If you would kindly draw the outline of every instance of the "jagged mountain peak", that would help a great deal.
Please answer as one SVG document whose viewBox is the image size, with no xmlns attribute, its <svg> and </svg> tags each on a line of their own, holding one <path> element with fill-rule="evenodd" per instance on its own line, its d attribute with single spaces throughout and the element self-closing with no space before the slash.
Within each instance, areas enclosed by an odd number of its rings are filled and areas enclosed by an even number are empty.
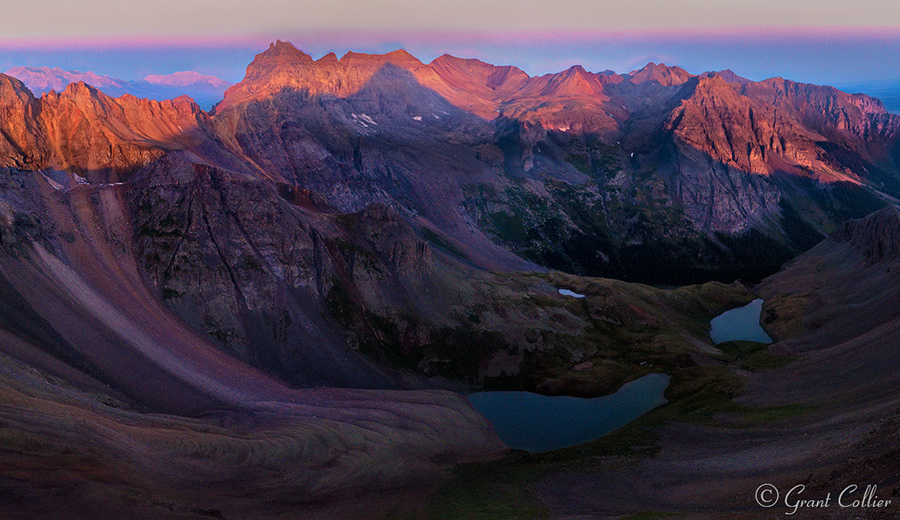
<svg viewBox="0 0 900 520">
<path fill-rule="evenodd" d="M 95 95 L 99 94 L 99 90 L 95 87 L 83 81 L 76 81 L 78 82 L 73 82 L 66 86 L 66 87 L 61 94 L 76 95 L 80 95 L 84 93 L 87 93 L 91 95 Z"/>
<path fill-rule="evenodd" d="M 332 52 L 317 61 L 291 44 L 278 40 L 262 53 L 258 54 L 248 68 L 243 80 L 226 91 L 224 100 L 216 108 L 217 112 L 244 102 L 272 96 L 285 89 L 301 90 L 313 95 L 327 93 L 343 97 L 353 94 L 365 85 L 377 71 L 389 64 L 408 70 L 424 70 L 428 67 L 402 48 L 386 54 L 367 54 L 350 51 L 339 59 Z"/>
<path fill-rule="evenodd" d="M 685 70 L 677 66 L 668 66 L 663 63 L 658 64 L 650 62 L 641 69 L 632 71 L 628 75 L 633 83 L 642 83 L 651 81 L 655 81 L 664 86 L 673 86 L 685 83 L 693 76 Z"/>
<path fill-rule="evenodd" d="M 267 50 L 262 53 L 262 55 L 273 56 L 285 55 L 303 57 L 308 55 L 299 49 L 290 42 L 279 40 L 277 40 L 270 44 Z"/>
<path fill-rule="evenodd" d="M 182 95 L 188 95 L 207 108 L 220 101 L 225 90 L 231 83 L 214 76 L 205 75 L 195 71 L 182 71 L 164 75 L 149 75 L 142 79 L 134 80 L 125 80 L 93 72 L 65 71 L 58 67 L 16 67 L 9 70 L 8 74 L 22 81 L 36 96 L 45 95 L 51 92 L 62 93 L 68 85 L 81 81 L 99 90 L 112 98 L 117 98 L 125 94 L 131 94 L 139 98 L 162 100 L 173 99 Z"/>
<path fill-rule="evenodd" d="M 0 75 L 0 113 L 0 153 L 0 166 L 26 167 L 30 169 L 67 169 L 78 172 L 92 182 L 112 182 L 159 157 L 167 151 L 184 149 L 203 139 L 198 129 L 206 115 L 189 96 L 181 96 L 172 100 L 158 101 L 137 97 L 127 93 L 115 98 L 82 81 L 70 83 L 61 92 L 51 91 L 36 100 L 19 80 Z"/>
<path fill-rule="evenodd" d="M 724 77 L 718 74 L 712 74 L 710 75 L 705 74 L 692 77 L 683 84 L 686 88 L 692 89 L 695 94 L 701 92 L 706 93 L 731 92 L 735 92 L 735 84 L 726 80 Z"/>
<path fill-rule="evenodd" d="M 435 149 L 447 144 L 446 158 L 461 152 L 459 170 L 489 177 L 494 168 L 508 167 L 517 173 L 534 171 L 567 179 L 595 176 L 602 182 L 615 175 L 626 175 L 656 162 L 667 177 L 658 199 L 686 209 L 684 213 L 698 229 L 732 233 L 778 218 L 779 191 L 774 182 L 784 174 L 825 182 L 867 183 L 874 164 L 891 168 L 900 118 L 866 114 L 867 98 L 778 79 L 736 85 L 725 71 L 693 76 L 681 68 L 652 63 L 629 75 L 595 74 L 577 64 L 557 73 L 531 77 L 518 68 L 444 55 L 426 65 L 402 49 L 384 55 L 349 52 L 339 59 L 333 52 L 316 60 L 287 42 L 277 41 L 254 59 L 243 82 L 231 89 L 214 113 L 193 115 L 186 99 L 153 106 L 131 97 L 108 100 L 82 83 L 74 84 L 52 101 L 34 104 L 34 112 L 47 113 L 48 121 L 34 135 L 48 134 L 47 143 L 70 145 L 70 128 L 90 128 L 91 134 L 77 140 L 94 144 L 48 152 L 58 166 L 97 169 L 103 161 L 125 169 L 148 158 L 129 146 L 135 143 L 162 152 L 187 150 L 202 157 L 215 151 L 213 162 L 275 179 L 314 185 L 326 191 L 354 172 L 367 176 L 397 160 L 416 178 L 425 170 L 439 171 L 444 162 L 431 159 Z M 373 139 L 399 138 L 407 149 L 422 145 L 424 151 L 403 159 L 375 157 Z M 328 204 L 347 210 L 361 208 L 364 201 L 378 200 L 332 193 Z M 10 150 L 23 149 L 29 128 L 22 123 Z M 77 97 L 102 99 L 94 103 L 71 103 Z M 473 138 L 481 141 L 472 151 L 466 148 Z M 424 203 L 413 212 L 437 206 Z M 894 186 L 885 186 L 886 193 L 896 193 Z"/>
<path fill-rule="evenodd" d="M 566 96 L 603 96 L 603 86 L 598 77 L 587 71 L 580 65 L 575 65 L 562 72 L 547 76 L 548 82 L 546 88 L 542 89 L 541 95 Z"/>
<path fill-rule="evenodd" d="M 710 71 L 703 74 L 700 76 L 709 77 L 716 76 L 720 77 L 724 80 L 729 83 L 736 84 L 747 84 L 751 83 L 751 80 L 738 75 L 730 69 L 725 69 L 718 71 Z"/>
<path fill-rule="evenodd" d="M 22 81 L 10 75 L 0 73 L 0 101 L 6 100 L 10 95 L 21 99 L 23 95 L 33 98 L 33 94 Z"/>
<path fill-rule="evenodd" d="M 311 56 L 300 50 L 290 43 L 278 40 L 274 43 L 271 43 L 268 49 L 261 53 L 256 55 L 254 59 L 247 68 L 247 77 L 252 77 L 271 72 L 279 68 L 290 67 L 301 65 L 312 64 L 313 60 Z"/>
<path fill-rule="evenodd" d="M 593 83 L 597 79 L 597 75 L 587 71 L 581 64 L 577 64 L 570 67 L 561 73 L 559 74 L 563 77 L 568 78 L 575 78 L 584 79 Z"/>
<path fill-rule="evenodd" d="M 340 62 L 337 56 L 334 52 L 330 52 L 318 60 L 316 60 L 316 63 L 321 64 L 336 64 Z"/>
</svg>

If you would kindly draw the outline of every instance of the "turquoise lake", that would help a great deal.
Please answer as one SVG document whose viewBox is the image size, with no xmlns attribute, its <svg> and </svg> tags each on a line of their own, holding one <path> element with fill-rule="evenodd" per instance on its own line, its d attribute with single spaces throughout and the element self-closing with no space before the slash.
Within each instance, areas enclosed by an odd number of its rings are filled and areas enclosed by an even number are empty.
<svg viewBox="0 0 900 520">
<path fill-rule="evenodd" d="M 714 343 L 718 344 L 730 341 L 740 340 L 764 343 L 773 343 L 772 339 L 763 329 L 760 322 L 763 300 L 757 299 L 747 305 L 727 311 L 712 320 L 710 336 Z"/>
<path fill-rule="evenodd" d="M 473 393 L 468 396 L 473 406 L 491 422 L 501 440 L 509 447 L 536 453 L 545 452 L 588 442 L 611 432 L 635 420 L 654 408 L 668 402 L 663 395 L 671 377 L 666 374 L 653 373 L 625 384 L 616 393 L 603 397 L 587 399 L 564 396 L 548 396 L 527 392 L 514 391 Z"/>
</svg>

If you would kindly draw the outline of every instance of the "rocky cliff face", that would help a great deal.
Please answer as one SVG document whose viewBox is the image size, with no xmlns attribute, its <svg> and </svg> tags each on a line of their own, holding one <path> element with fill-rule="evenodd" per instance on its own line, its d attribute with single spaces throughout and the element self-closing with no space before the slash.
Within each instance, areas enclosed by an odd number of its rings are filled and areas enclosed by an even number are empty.
<svg viewBox="0 0 900 520">
<path fill-rule="evenodd" d="M 18 80 L 0 74 L 1 102 L 5 117 L 0 122 L 2 132 L 3 166 L 33 169 L 58 169 L 71 170 L 94 182 L 117 182 L 120 175 L 140 167 L 170 151 L 196 146 L 204 139 L 200 134 L 200 126 L 207 115 L 188 97 L 161 102 L 137 98 L 129 95 L 113 99 L 84 82 L 72 83 L 59 94 L 51 92 L 37 99 Z"/>
<path fill-rule="evenodd" d="M 732 165 L 745 172 L 767 175 L 780 171 L 809 176 L 828 182 L 862 182 L 863 172 L 857 172 L 828 155 L 829 148 L 820 146 L 824 141 L 860 155 L 861 159 L 876 162 L 887 158 L 882 145 L 893 139 L 898 131 L 897 124 L 876 100 L 863 96 L 852 96 L 831 88 L 797 84 L 778 78 L 759 83 L 736 84 L 727 82 L 719 76 L 698 78 L 666 123 L 684 143 L 702 151 L 717 161 Z"/>
<path fill-rule="evenodd" d="M 2 116 L 3 134 L 0 143 L 0 148 L 5 166 L 18 166 L 36 168 L 45 161 L 47 153 L 45 141 L 41 139 L 38 120 L 40 112 L 39 104 L 28 89 L 17 79 L 4 75 L 0 75 L 0 109 Z"/>
<path fill-rule="evenodd" d="M 830 236 L 834 240 L 851 244 L 862 252 L 868 262 L 874 264 L 885 258 L 890 258 L 897 260 L 900 253 L 900 211 L 895 207 L 888 207 L 863 219 L 850 221 L 845 223 Z"/>
</svg>

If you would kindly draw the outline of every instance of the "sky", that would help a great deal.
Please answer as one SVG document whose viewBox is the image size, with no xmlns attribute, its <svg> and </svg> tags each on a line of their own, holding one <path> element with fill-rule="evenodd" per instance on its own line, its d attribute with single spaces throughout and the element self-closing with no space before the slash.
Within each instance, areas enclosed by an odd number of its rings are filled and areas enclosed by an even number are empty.
<svg viewBox="0 0 900 520">
<path fill-rule="evenodd" d="M 877 85 L 900 85 L 900 0 L 554 0 L 372 0 L 363 2 L 351 0 L 154 0 L 79 0 L 0 0 L 0 71 L 20 65 L 61 67 L 68 70 L 88 70 L 125 79 L 192 69 L 233 81 L 240 81 L 247 64 L 274 39 L 288 40 L 315 57 L 334 51 L 387 52 L 402 47 L 426 62 L 444 53 L 479 58 L 494 64 L 514 64 L 531 74 L 553 73 L 578 63 L 593 71 L 627 72 L 651 61 L 679 65 L 693 73 L 728 68 L 755 81 L 777 75 L 805 82 L 872 89 Z"/>
<path fill-rule="evenodd" d="M 896 25 L 900 18 L 900 4 L 894 0 L 556 0 L 348 0 L 155 0 L 151 2 L 139 0 L 31 0 L 27 2 L 4 0 L 1 32 L 9 38 L 166 36 L 170 37 L 240 35 L 245 36 L 304 30 L 437 31 L 619 31 L 668 29 L 727 28 L 754 26 L 800 26 L 869 28 Z"/>
</svg>

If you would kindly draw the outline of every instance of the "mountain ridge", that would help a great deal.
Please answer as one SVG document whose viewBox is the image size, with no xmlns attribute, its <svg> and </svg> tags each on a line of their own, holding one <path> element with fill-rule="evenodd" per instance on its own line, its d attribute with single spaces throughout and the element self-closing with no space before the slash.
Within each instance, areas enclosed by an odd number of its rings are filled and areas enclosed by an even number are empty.
<svg viewBox="0 0 900 520">
<path fill-rule="evenodd" d="M 118 160 L 124 169 L 171 151 L 184 150 L 210 164 L 318 193 L 336 211 L 358 211 L 373 203 L 384 203 L 408 218 L 422 217 L 486 266 L 520 268 L 531 262 L 553 268 L 627 277 L 638 250 L 659 246 L 667 255 L 686 255 L 699 265 L 727 263 L 762 235 L 779 252 L 766 269 L 798 252 L 845 220 L 885 204 L 881 193 L 900 195 L 897 154 L 900 119 L 887 113 L 877 99 L 777 78 L 751 83 L 729 71 L 692 75 L 680 68 L 653 63 L 624 75 L 590 72 L 579 66 L 533 78 L 517 68 L 443 55 L 425 64 L 402 49 L 382 55 L 349 52 L 339 58 L 331 52 L 318 60 L 280 39 L 253 58 L 242 81 L 230 87 L 216 108 L 188 116 L 143 108 L 137 119 L 169 118 L 159 123 L 172 135 L 132 133 L 124 127 L 138 122 L 106 125 L 98 119 L 84 128 L 101 128 L 104 142 L 140 143 L 144 159 Z M 36 165 L 85 168 L 86 159 L 67 162 L 63 156 L 79 151 L 42 151 Z M 24 134 L 37 123 L 22 123 L 7 133 L 22 142 L 39 142 Z M 586 206 L 575 207 L 563 195 L 569 188 L 580 192 Z M 30 101 L 38 112 L 53 96 Z M 552 235 L 564 238 L 563 243 L 547 247 Z M 114 104 L 131 107 L 139 104 L 124 98 Z M 636 279 L 657 280 L 648 271 Z M 12 142 L 10 157 L 23 147 Z M 61 139 L 44 139 L 44 148 Z M 824 194 L 813 186 L 829 186 Z"/>
<path fill-rule="evenodd" d="M 67 85 L 81 81 L 91 85 L 112 97 L 119 97 L 125 94 L 130 94 L 140 98 L 146 98 L 163 101 L 186 95 L 190 96 L 199 104 L 209 109 L 220 101 L 224 91 L 233 84 L 211 75 L 206 75 L 193 71 L 181 71 L 165 75 L 150 75 L 137 80 L 125 80 L 92 72 L 66 71 L 58 67 L 36 67 L 18 66 L 7 70 L 5 74 L 22 80 L 35 95 L 39 96 L 52 90 L 62 92 Z"/>
</svg>

